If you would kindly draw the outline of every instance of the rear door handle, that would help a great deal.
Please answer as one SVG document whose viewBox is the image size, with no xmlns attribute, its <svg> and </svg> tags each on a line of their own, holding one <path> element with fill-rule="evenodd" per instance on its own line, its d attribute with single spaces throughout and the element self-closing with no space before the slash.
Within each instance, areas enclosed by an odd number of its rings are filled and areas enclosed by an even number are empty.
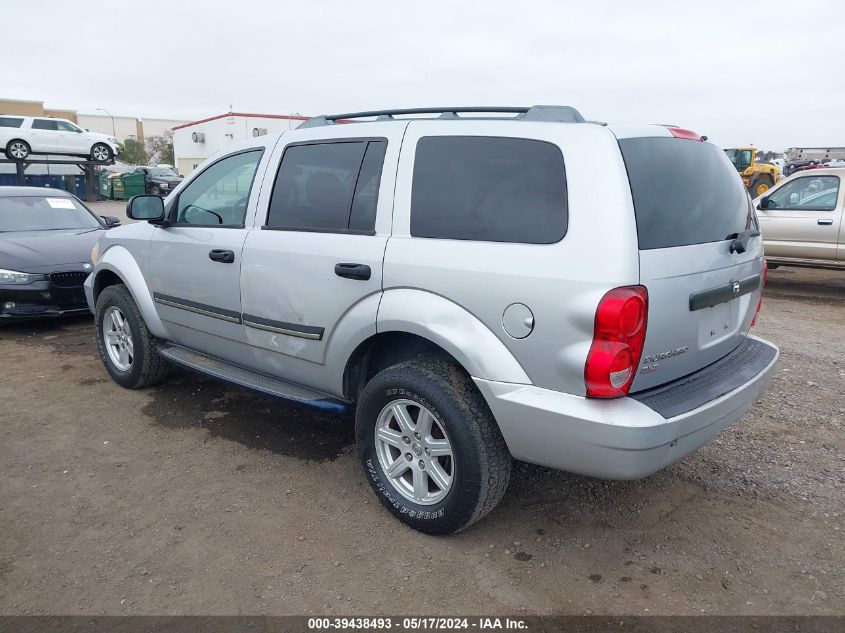
<svg viewBox="0 0 845 633">
<path fill-rule="evenodd" d="M 235 260 L 235 256 L 234 252 L 230 250 L 218 249 L 212 249 L 208 255 L 211 260 L 223 263 L 233 263 Z"/>
<path fill-rule="evenodd" d="M 817 222 L 818 225 L 832 225 L 833 223 L 833 219 L 829 218 L 825 218 L 827 219 L 818 219 Z"/>
<path fill-rule="evenodd" d="M 371 268 L 367 265 L 352 263 L 339 263 L 335 265 L 335 274 L 340 277 L 358 280 L 369 280 L 371 276 Z"/>
</svg>

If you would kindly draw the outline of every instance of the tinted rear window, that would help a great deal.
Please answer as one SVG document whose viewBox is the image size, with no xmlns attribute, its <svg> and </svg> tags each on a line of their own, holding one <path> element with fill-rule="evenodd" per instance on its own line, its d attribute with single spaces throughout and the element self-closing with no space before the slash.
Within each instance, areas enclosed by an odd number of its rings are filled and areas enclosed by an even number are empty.
<svg viewBox="0 0 845 633">
<path fill-rule="evenodd" d="M 47 120 L 43 119 L 35 119 L 32 124 L 32 128 L 35 129 L 49 130 L 58 131 L 58 125 L 56 121 Z"/>
<path fill-rule="evenodd" d="M 486 241 L 547 244 L 559 241 L 567 231 L 567 194 L 563 155 L 556 145 L 537 140 L 493 137 L 445 136 L 420 138 L 417 147 L 414 168 L 411 208 L 411 235 L 420 237 Z"/>
<path fill-rule="evenodd" d="M 725 240 L 731 234 L 740 232 L 752 226 L 753 217 L 747 194 L 738 173 L 722 150 L 712 144 L 684 139 L 644 137 L 624 139 L 619 142 L 629 177 L 636 217 L 639 245 L 641 250 L 675 247 Z"/>
<path fill-rule="evenodd" d="M 0 117 L 0 127 L 12 127 L 17 128 L 21 127 L 23 120 L 22 118 L 12 117 Z"/>
<path fill-rule="evenodd" d="M 386 144 L 385 140 L 355 141 L 338 140 L 311 144 L 289 146 L 285 150 L 273 189 L 267 223 L 267 227 L 319 231 L 372 231 L 375 220 L 379 182 Z"/>
</svg>

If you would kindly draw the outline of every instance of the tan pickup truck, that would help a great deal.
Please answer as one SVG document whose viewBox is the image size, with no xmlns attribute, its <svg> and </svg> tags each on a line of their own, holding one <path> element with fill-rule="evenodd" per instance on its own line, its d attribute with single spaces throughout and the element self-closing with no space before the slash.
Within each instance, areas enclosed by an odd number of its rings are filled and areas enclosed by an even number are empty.
<svg viewBox="0 0 845 633">
<path fill-rule="evenodd" d="M 843 208 L 845 204 L 845 188 L 841 185 L 845 176 L 845 168 L 822 168 L 797 172 L 787 179 L 776 184 L 773 188 L 754 200 L 764 241 L 765 256 L 771 267 L 786 265 L 838 269 L 845 269 L 845 224 L 843 220 Z"/>
</svg>

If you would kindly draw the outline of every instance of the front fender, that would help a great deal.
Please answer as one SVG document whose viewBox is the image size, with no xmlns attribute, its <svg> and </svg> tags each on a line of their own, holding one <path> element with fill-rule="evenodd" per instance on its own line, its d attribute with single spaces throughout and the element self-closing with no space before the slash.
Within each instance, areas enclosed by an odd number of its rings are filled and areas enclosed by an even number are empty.
<svg viewBox="0 0 845 633">
<path fill-rule="evenodd" d="M 440 346 L 452 355 L 473 377 L 511 383 L 531 384 L 530 379 L 512 354 L 490 329 L 476 317 L 457 304 L 433 293 L 410 289 L 393 289 L 384 292 L 378 312 L 377 329 L 379 333 L 394 331 L 405 332 L 423 337 Z"/>
<path fill-rule="evenodd" d="M 94 271 L 85 282 L 86 295 L 90 309 L 94 311 L 96 300 L 93 291 L 97 276 L 104 271 L 110 271 L 118 276 L 130 292 L 138 308 L 142 315 L 150 333 L 159 338 L 168 339 L 169 335 L 156 310 L 154 302 L 139 266 L 132 254 L 124 247 L 117 244 L 107 249 L 102 255 L 96 265 Z"/>
</svg>

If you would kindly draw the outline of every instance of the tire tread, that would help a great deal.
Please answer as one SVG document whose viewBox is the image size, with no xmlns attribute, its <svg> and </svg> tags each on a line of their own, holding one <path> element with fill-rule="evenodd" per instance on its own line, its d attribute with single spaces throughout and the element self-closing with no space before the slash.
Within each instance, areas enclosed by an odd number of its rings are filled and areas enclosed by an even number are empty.
<svg viewBox="0 0 845 633">
<path fill-rule="evenodd" d="M 421 358 L 416 360 L 406 361 L 387 368 L 375 376 L 365 388 L 361 398 L 366 399 L 368 388 L 375 383 L 375 378 L 388 373 L 412 383 L 425 379 L 449 396 L 464 414 L 464 419 L 473 421 L 467 426 L 478 452 L 480 476 L 478 498 L 468 518 L 459 524 L 448 520 L 437 533 L 455 533 L 465 529 L 491 512 L 502 499 L 509 485 L 512 469 L 512 458 L 496 422 L 484 398 L 463 368 L 448 360 Z"/>
<path fill-rule="evenodd" d="M 98 350 L 104 363 L 108 366 L 108 360 L 101 333 L 101 315 L 109 305 L 116 305 L 126 312 L 136 321 L 141 339 L 135 343 L 135 349 L 140 349 L 141 354 L 135 354 L 135 358 L 139 358 L 142 362 L 141 370 L 135 380 L 124 386 L 134 389 L 139 389 L 156 384 L 165 379 L 169 371 L 169 365 L 165 358 L 158 353 L 158 340 L 150 333 L 140 312 L 131 294 L 126 286 L 121 284 L 106 287 L 100 294 L 97 300 L 97 336 Z M 115 299 L 116 297 L 124 305 L 119 305 Z"/>
</svg>

